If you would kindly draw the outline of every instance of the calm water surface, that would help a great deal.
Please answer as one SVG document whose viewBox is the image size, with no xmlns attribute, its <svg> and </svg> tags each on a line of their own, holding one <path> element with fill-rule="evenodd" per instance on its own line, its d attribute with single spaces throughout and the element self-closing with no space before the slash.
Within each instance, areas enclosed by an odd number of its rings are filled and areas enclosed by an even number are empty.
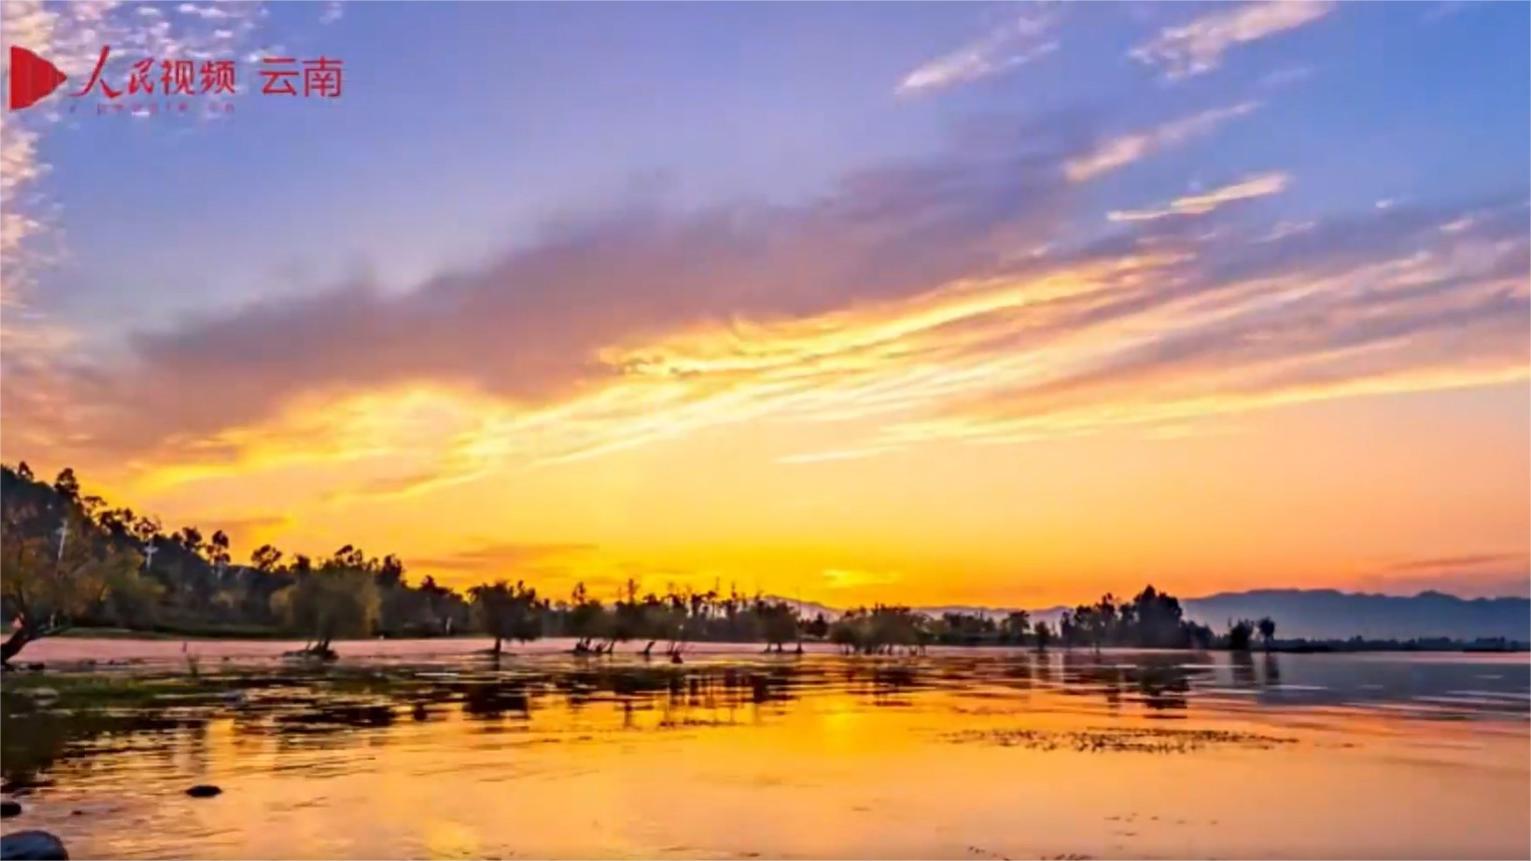
<svg viewBox="0 0 1531 861">
<path fill-rule="evenodd" d="M 8 793 L 26 809 L 4 829 L 45 828 L 61 836 L 75 857 L 833 857 L 1526 857 L 1531 854 L 1531 663 L 1525 655 L 1260 655 L 939 650 L 919 658 L 850 658 L 828 653 L 766 657 L 744 647 L 696 647 L 683 666 L 625 656 L 577 660 L 547 642 L 492 663 L 480 641 L 341 643 L 342 661 L 328 667 L 295 666 L 275 656 L 290 643 L 194 643 L 195 678 L 178 642 L 57 640 L 29 647 L 23 659 L 49 662 L 48 674 L 8 673 L 3 683 L 3 769 Z M 51 670 L 85 657 L 133 661 L 60 674 Z M 183 794 L 194 783 L 217 783 L 224 794 L 200 801 Z"/>
</svg>

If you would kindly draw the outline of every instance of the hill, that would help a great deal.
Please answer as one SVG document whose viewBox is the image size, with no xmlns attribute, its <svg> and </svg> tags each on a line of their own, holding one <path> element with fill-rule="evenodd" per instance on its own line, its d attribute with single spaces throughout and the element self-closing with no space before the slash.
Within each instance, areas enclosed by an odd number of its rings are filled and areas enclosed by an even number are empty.
<svg viewBox="0 0 1531 861">
<path fill-rule="evenodd" d="M 1238 592 L 1227 592 L 1181 600 L 1186 618 L 1210 626 L 1214 631 L 1223 632 L 1231 620 L 1270 617 L 1278 622 L 1278 638 L 1341 640 L 1355 637 L 1404 640 L 1444 637 L 1461 641 L 1497 637 L 1520 643 L 1531 643 L 1531 599 L 1512 597 L 1467 599 L 1433 590 L 1410 596 L 1352 593 L 1329 589 L 1264 589 Z M 949 612 L 981 616 L 998 621 L 1013 609 L 981 606 L 924 606 L 912 609 L 935 618 Z M 1033 623 L 1044 621 L 1055 628 L 1067 606 L 1027 609 Z M 841 611 L 819 604 L 804 604 L 804 608 L 836 619 Z"/>
<path fill-rule="evenodd" d="M 1412 596 L 1353 593 L 1332 590 L 1270 589 L 1222 593 L 1183 601 L 1187 616 L 1221 631 L 1228 619 L 1270 617 L 1277 621 L 1282 638 L 1339 639 L 1360 636 L 1370 639 L 1405 639 L 1443 637 L 1462 640 L 1499 637 L 1523 643 L 1531 640 L 1531 599 L 1510 597 L 1466 599 L 1432 590 Z"/>
</svg>

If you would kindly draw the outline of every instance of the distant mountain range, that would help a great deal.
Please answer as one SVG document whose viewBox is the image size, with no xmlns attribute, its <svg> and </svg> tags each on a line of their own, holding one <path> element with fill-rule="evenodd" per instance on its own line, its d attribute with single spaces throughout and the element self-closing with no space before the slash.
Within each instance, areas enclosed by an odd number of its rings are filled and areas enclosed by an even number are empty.
<svg viewBox="0 0 1531 861">
<path fill-rule="evenodd" d="M 1221 631 L 1229 619 L 1270 617 L 1278 622 L 1278 636 L 1317 639 L 1359 636 L 1378 639 L 1403 639 L 1439 637 L 1468 640 L 1481 637 L 1500 637 L 1519 642 L 1531 642 L 1531 599 L 1510 597 L 1467 599 L 1431 590 L 1411 596 L 1353 593 L 1327 590 L 1271 589 L 1216 594 L 1182 602 L 1188 616 Z"/>
<path fill-rule="evenodd" d="M 1222 632 L 1230 620 L 1268 616 L 1277 622 L 1277 638 L 1342 639 L 1359 636 L 1369 639 L 1409 639 L 1443 637 L 1461 640 L 1498 637 L 1518 642 L 1531 642 L 1531 599 L 1512 597 L 1467 599 L 1430 590 L 1413 596 L 1351 593 L 1328 589 L 1267 589 L 1225 593 L 1181 600 L 1186 616 Z M 933 617 L 949 612 L 975 613 L 998 618 L 1011 612 L 1011 608 L 972 606 L 934 606 L 914 608 Z M 1027 609 L 1033 621 L 1045 621 L 1055 626 L 1066 606 Z M 821 612 L 835 618 L 842 611 L 814 602 L 788 602 L 796 604 L 806 616 Z"/>
</svg>

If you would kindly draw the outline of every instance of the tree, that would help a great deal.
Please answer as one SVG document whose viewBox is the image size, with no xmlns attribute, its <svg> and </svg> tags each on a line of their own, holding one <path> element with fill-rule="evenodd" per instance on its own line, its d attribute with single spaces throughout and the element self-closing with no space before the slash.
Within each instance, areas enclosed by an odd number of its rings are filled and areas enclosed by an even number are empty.
<svg viewBox="0 0 1531 861">
<path fill-rule="evenodd" d="M 803 624 L 803 632 L 808 636 L 817 639 L 823 639 L 828 636 L 830 625 L 823 612 L 819 612 L 810 620 Z"/>
<path fill-rule="evenodd" d="M 142 628 L 151 625 L 156 617 L 159 603 L 165 590 L 160 583 L 141 574 L 137 563 L 110 566 L 99 581 L 99 590 L 94 613 L 102 620 L 123 628 Z"/>
<path fill-rule="evenodd" d="M 0 595 L 14 616 L 13 631 L 0 648 L 0 664 L 7 664 L 29 642 L 64 631 L 81 616 L 98 607 L 111 590 L 113 582 L 121 582 L 141 565 L 139 554 L 94 539 L 87 531 L 84 521 L 73 508 L 56 534 L 28 535 L 25 522 L 37 512 L 18 508 L 9 511 L 0 536 Z"/>
<path fill-rule="evenodd" d="M 1045 652 L 1050 642 L 1053 638 L 1053 633 L 1051 627 L 1044 621 L 1036 624 L 1034 632 L 1038 652 Z"/>
<path fill-rule="evenodd" d="M 1177 599 L 1149 585 L 1128 604 L 1122 607 L 1124 634 L 1139 646 L 1151 648 L 1168 648 L 1186 645 L 1189 637 L 1183 623 L 1183 611 Z"/>
<path fill-rule="evenodd" d="M 1029 614 L 1022 609 L 1008 614 L 1003 621 L 1001 627 L 1006 640 L 1019 645 L 1030 631 L 1031 625 Z"/>
<path fill-rule="evenodd" d="M 193 526 L 186 526 L 173 535 L 172 539 L 190 553 L 196 556 L 200 555 L 203 542 L 203 536 L 200 530 Z"/>
<path fill-rule="evenodd" d="M 311 639 L 305 651 L 326 658 L 335 657 L 330 645 L 335 637 L 370 635 L 378 617 L 379 601 L 374 578 L 368 571 L 335 563 L 332 559 L 316 571 L 300 577 L 296 583 L 275 593 L 271 598 L 273 611 L 294 632 Z"/>
<path fill-rule="evenodd" d="M 1265 651 L 1269 652 L 1276 632 L 1276 623 L 1269 617 L 1262 617 L 1258 623 L 1258 629 L 1264 644 Z"/>
<path fill-rule="evenodd" d="M 146 516 L 139 519 L 132 525 L 131 530 L 134 537 L 143 545 L 151 546 L 156 544 L 162 535 L 162 527 L 158 518 L 153 516 Z"/>
<path fill-rule="evenodd" d="M 575 650 L 582 653 L 590 650 L 592 641 L 602 638 L 608 630 L 603 606 L 599 600 L 591 598 L 583 582 L 577 582 L 572 592 L 568 620 L 569 632 L 577 638 Z"/>
<path fill-rule="evenodd" d="M 72 502 L 78 498 L 80 490 L 79 483 L 72 468 L 65 467 L 58 475 L 53 486 L 58 495 L 67 501 Z"/>
<path fill-rule="evenodd" d="M 541 636 L 540 607 L 535 589 L 529 588 L 519 581 L 513 586 L 508 585 L 503 579 L 492 584 L 475 586 L 468 591 L 474 618 L 480 630 L 494 638 L 493 655 L 502 653 L 502 639 L 512 639 L 528 642 Z"/>
<path fill-rule="evenodd" d="M 231 543 L 227 534 L 222 530 L 216 530 L 209 540 L 207 558 L 220 573 L 231 560 Z"/>
<path fill-rule="evenodd" d="M 1241 620 L 1230 625 L 1227 636 L 1227 642 L 1229 649 L 1237 651 L 1249 651 L 1255 625 L 1248 620 Z"/>
<path fill-rule="evenodd" d="M 1099 605 L 1080 605 L 1073 611 L 1072 620 L 1074 629 L 1081 633 L 1091 644 L 1095 652 L 1099 653 L 1108 633 L 1111 629 L 1115 617 L 1114 606 L 1110 604 L 1109 599 L 1103 599 Z M 1111 615 L 1106 615 L 1108 608 Z"/>
<path fill-rule="evenodd" d="M 1078 634 L 1078 629 L 1075 623 L 1072 611 L 1066 610 L 1061 614 L 1058 625 L 1060 637 L 1066 649 L 1071 649 L 1075 644 Z"/>
<path fill-rule="evenodd" d="M 672 593 L 663 599 L 651 594 L 644 597 L 644 624 L 649 641 L 641 654 L 648 657 L 656 640 L 667 639 L 666 653 L 670 655 L 672 661 L 678 662 L 686 633 L 686 612 L 684 600 L 678 595 Z"/>
<path fill-rule="evenodd" d="M 783 601 L 768 602 L 762 599 L 757 599 L 752 610 L 759 620 L 761 634 L 767 643 L 767 650 L 773 649 L 779 653 L 783 651 L 785 642 L 798 639 L 798 614 L 793 606 Z"/>
<path fill-rule="evenodd" d="M 263 544 L 251 553 L 251 564 L 260 572 L 268 574 L 276 570 L 283 556 L 282 551 L 269 544 Z"/>
</svg>

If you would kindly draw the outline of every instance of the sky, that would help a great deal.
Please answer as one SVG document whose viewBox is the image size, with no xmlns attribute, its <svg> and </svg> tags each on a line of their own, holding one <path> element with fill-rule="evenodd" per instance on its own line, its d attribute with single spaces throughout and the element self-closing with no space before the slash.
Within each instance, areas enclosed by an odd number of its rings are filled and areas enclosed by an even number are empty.
<svg viewBox="0 0 1531 861">
<path fill-rule="evenodd" d="M 1528 206 L 1531 82 L 1526 4 L 1165 3 L 1161 4 L 43 4 L 3 0 L 5 42 L 54 61 L 70 79 L 44 102 L 2 115 L 0 456 L 45 476 L 72 465 L 87 489 L 176 525 L 227 530 L 241 559 L 262 542 L 320 557 L 351 543 L 453 586 L 524 577 L 557 594 L 583 580 L 600 596 L 632 577 L 645 589 L 730 587 L 846 606 L 871 602 L 1040 606 L 1156 586 L 1184 596 L 1266 587 L 1527 595 L 1531 512 Z M 107 44 L 102 80 L 121 90 L 139 59 L 234 60 L 234 96 L 191 95 L 184 114 L 144 96 L 78 95 Z M 262 94 L 264 57 L 341 61 L 343 89 L 333 98 Z"/>
</svg>

